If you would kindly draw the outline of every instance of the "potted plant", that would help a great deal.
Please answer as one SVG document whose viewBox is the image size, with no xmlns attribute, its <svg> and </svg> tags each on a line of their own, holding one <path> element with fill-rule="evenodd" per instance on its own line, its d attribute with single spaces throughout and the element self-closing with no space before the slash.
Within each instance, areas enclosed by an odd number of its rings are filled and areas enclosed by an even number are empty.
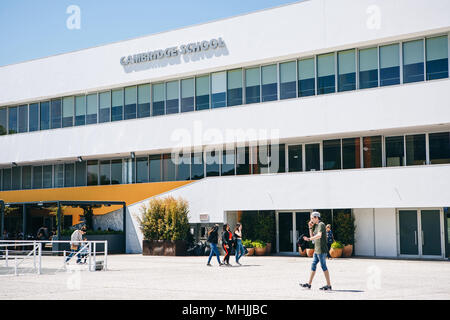
<svg viewBox="0 0 450 320">
<path fill-rule="evenodd" d="M 254 255 L 255 249 L 253 246 L 252 241 L 248 239 L 242 241 L 243 245 L 247 250 L 248 251 L 247 256 L 251 256 Z"/>
<path fill-rule="evenodd" d="M 305 250 L 302 250 L 300 246 L 298 246 L 298 249 L 300 256 L 305 257 L 307 256 L 306 249 L 305 247 Z"/>
<path fill-rule="evenodd" d="M 266 254 L 266 243 L 264 241 L 260 240 L 257 240 L 252 243 L 255 249 L 255 255 L 261 256 Z"/>
<path fill-rule="evenodd" d="M 148 205 L 141 208 L 141 217 L 138 217 L 140 228 L 144 236 L 143 245 L 143 255 L 164 255 L 181 256 L 186 255 L 187 244 L 186 240 L 189 232 L 188 203 L 182 199 L 176 199 L 171 196 L 166 198 L 157 198 L 151 199 Z"/>
<path fill-rule="evenodd" d="M 306 249 L 306 253 L 308 257 L 313 257 L 314 253 L 314 245 L 312 241 L 309 241 L 308 243 L 308 247 Z"/>
<path fill-rule="evenodd" d="M 338 241 L 334 241 L 331 246 L 330 252 L 329 252 L 332 258 L 337 258 L 341 257 L 343 249 L 343 247 L 344 247 L 342 243 Z"/>
<path fill-rule="evenodd" d="M 354 218 L 349 211 L 345 213 L 341 213 L 336 216 L 335 221 L 335 230 L 338 238 L 344 245 L 342 257 L 349 257 L 352 255 L 354 242 L 355 242 L 355 230 L 356 228 Z"/>
</svg>

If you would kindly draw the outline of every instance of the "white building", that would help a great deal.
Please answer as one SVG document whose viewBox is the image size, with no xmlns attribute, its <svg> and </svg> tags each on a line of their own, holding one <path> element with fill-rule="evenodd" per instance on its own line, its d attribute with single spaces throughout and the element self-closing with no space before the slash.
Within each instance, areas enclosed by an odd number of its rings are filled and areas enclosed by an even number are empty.
<svg viewBox="0 0 450 320">
<path fill-rule="evenodd" d="M 450 2 L 446 0 L 425 1 L 417 0 L 311 0 L 111 44 L 0 67 L 0 138 L 1 198 L 6 201 L 71 200 L 90 198 L 92 192 L 106 201 L 120 188 L 121 200 L 127 200 L 127 252 L 141 252 L 143 243 L 136 216 L 142 203 L 155 194 L 181 196 L 190 202 L 191 222 L 201 226 L 213 223 L 234 223 L 241 218 L 237 212 L 267 210 L 274 212 L 276 222 L 276 241 L 274 250 L 278 252 L 296 252 L 294 235 L 302 232 L 308 213 L 315 209 L 334 217 L 345 209 L 354 216 L 356 223 L 355 254 L 359 256 L 445 258 L 450 255 L 450 151 L 450 99 L 449 61 Z M 175 165 L 170 159 L 172 151 L 181 147 L 189 150 L 183 157 L 194 161 Z M 137 183 L 141 183 L 139 196 L 135 197 Z M 177 184 L 162 181 L 186 181 Z"/>
</svg>

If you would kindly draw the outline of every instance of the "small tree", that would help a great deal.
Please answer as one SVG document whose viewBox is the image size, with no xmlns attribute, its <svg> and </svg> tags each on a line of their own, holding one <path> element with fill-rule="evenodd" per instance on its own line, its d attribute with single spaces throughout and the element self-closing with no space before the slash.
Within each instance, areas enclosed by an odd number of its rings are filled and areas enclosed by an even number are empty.
<svg viewBox="0 0 450 320">
<path fill-rule="evenodd" d="M 355 239 L 355 231 L 356 229 L 354 217 L 349 213 L 343 212 L 335 216 L 334 220 L 335 238 L 346 245 L 354 245 Z"/>
</svg>

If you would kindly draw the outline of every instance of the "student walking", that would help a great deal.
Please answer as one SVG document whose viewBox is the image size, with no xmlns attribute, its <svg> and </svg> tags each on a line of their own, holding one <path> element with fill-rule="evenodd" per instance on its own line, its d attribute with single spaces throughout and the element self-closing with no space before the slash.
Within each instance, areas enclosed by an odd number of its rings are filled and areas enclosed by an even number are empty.
<svg viewBox="0 0 450 320">
<path fill-rule="evenodd" d="M 327 243 L 328 250 L 327 253 L 327 257 L 328 259 L 332 259 L 332 258 L 329 252 L 330 252 L 331 246 L 334 241 L 334 238 L 333 233 L 331 229 L 331 225 L 329 224 L 326 225 Z"/>
<path fill-rule="evenodd" d="M 210 253 L 207 264 L 207 266 L 213 266 L 210 264 L 211 258 L 212 260 L 213 255 L 216 255 L 219 266 L 223 265 L 222 264 L 220 260 L 220 254 L 217 246 L 218 244 L 218 232 L 219 226 L 217 223 L 208 233 L 208 237 L 207 241 L 209 242 L 211 250 Z"/>
<path fill-rule="evenodd" d="M 72 257 L 72 256 L 76 254 L 83 240 L 83 236 L 86 232 L 86 226 L 83 226 L 80 230 L 76 230 L 72 233 L 71 238 L 71 252 L 65 261 L 67 263 Z M 79 254 L 78 256 L 77 260 L 77 264 L 81 264 L 81 258 Z"/>
<path fill-rule="evenodd" d="M 311 213 L 310 220 L 308 224 L 309 228 L 310 237 L 303 236 L 305 241 L 314 241 L 314 253 L 313 262 L 311 267 L 311 271 L 310 278 L 308 283 L 300 283 L 299 285 L 304 288 L 310 289 L 313 279 L 315 275 L 317 263 L 320 262 L 320 264 L 325 276 L 327 284 L 323 287 L 320 288 L 320 290 L 332 290 L 330 279 L 329 272 L 326 265 L 326 259 L 328 247 L 327 245 L 326 228 L 324 223 L 320 221 L 320 213 L 316 211 Z"/>
<path fill-rule="evenodd" d="M 245 254 L 245 251 L 242 242 L 242 225 L 239 223 L 237 223 L 234 232 L 234 236 L 236 240 L 235 251 L 236 264 L 241 265 L 241 264 L 239 261 L 241 257 Z"/>
<path fill-rule="evenodd" d="M 232 247 L 232 234 L 230 231 L 230 226 L 226 223 L 223 227 L 222 240 L 222 246 L 224 250 L 225 254 L 223 261 L 223 264 L 227 266 L 231 266 L 230 262 L 229 264 L 230 255 Z"/>
</svg>

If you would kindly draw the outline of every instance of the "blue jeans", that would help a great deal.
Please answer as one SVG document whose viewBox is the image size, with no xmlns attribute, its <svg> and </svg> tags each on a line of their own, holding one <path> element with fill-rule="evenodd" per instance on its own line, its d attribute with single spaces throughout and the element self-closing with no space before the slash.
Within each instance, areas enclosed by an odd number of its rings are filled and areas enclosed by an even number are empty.
<svg viewBox="0 0 450 320">
<path fill-rule="evenodd" d="M 235 254 L 236 262 L 239 262 L 239 260 L 245 253 L 244 247 L 243 246 L 242 241 L 241 239 L 237 239 L 236 243 L 236 247 Z"/>
<path fill-rule="evenodd" d="M 78 249 L 76 250 L 71 249 L 71 253 L 69 255 L 66 259 L 66 262 L 68 262 L 72 257 L 73 256 L 78 252 Z M 77 263 L 80 263 L 81 261 L 81 257 L 80 253 L 77 257 Z"/>
<path fill-rule="evenodd" d="M 210 254 L 208 260 L 208 264 L 209 264 L 211 260 L 213 255 L 215 254 L 217 258 L 218 263 L 220 264 L 220 254 L 218 249 L 217 244 L 213 243 L 210 243 L 210 247 L 211 249 Z"/>
<path fill-rule="evenodd" d="M 327 253 L 324 253 L 320 254 L 314 253 L 313 260 L 313 262 L 311 268 L 312 271 L 316 271 L 316 267 L 318 262 L 320 261 L 320 263 L 321 267 L 324 272 L 327 271 L 326 261 Z"/>
</svg>

